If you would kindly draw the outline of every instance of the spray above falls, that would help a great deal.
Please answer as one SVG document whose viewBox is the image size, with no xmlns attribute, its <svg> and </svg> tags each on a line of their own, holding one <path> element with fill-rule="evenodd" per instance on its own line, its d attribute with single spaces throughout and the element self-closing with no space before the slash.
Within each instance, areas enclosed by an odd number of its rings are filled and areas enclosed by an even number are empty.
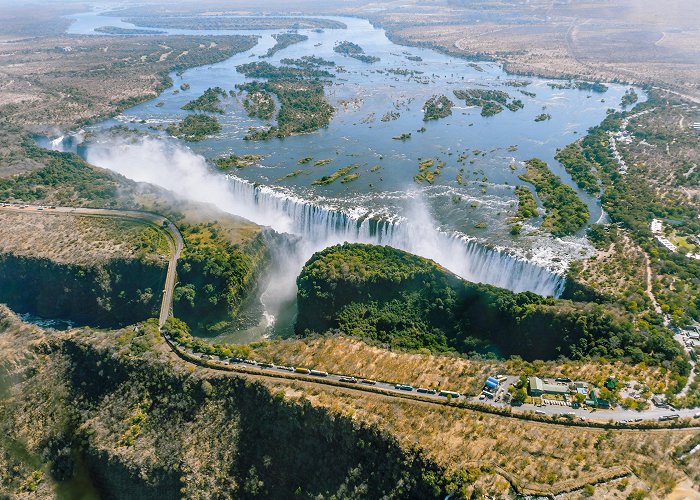
<svg viewBox="0 0 700 500">
<path fill-rule="evenodd" d="M 502 251 L 486 247 L 464 236 L 439 231 L 427 208 L 418 195 L 412 197 L 407 205 L 407 221 L 388 222 L 354 216 L 287 195 L 268 187 L 256 185 L 233 176 L 226 176 L 212 172 L 203 157 L 182 146 L 152 137 L 127 141 L 111 139 L 105 142 L 95 141 L 86 147 L 86 158 L 90 163 L 109 169 L 135 181 L 151 183 L 169 190 L 186 199 L 212 204 L 224 211 L 247 219 L 257 224 L 270 227 L 278 232 L 289 233 L 299 236 L 293 255 L 288 255 L 289 265 L 297 275 L 303 264 L 315 252 L 332 245 L 345 242 L 354 242 L 389 245 L 433 260 L 466 280 L 489 284 L 519 292 L 529 291 L 544 295 L 559 296 L 564 286 L 564 277 L 548 269 Z"/>
</svg>

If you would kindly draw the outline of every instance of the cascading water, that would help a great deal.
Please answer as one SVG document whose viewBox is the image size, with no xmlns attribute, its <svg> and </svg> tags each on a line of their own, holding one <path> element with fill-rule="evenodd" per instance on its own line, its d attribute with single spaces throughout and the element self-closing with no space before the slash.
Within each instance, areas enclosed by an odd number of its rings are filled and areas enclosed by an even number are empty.
<svg viewBox="0 0 700 500">
<path fill-rule="evenodd" d="M 489 284 L 519 292 L 530 291 L 546 296 L 560 296 L 565 284 L 565 277 L 546 268 L 500 250 L 487 247 L 465 236 L 440 231 L 418 193 L 411 195 L 402 221 L 384 221 L 365 215 L 355 216 L 292 196 L 267 186 L 256 185 L 234 176 L 227 177 L 213 173 L 204 158 L 181 146 L 168 141 L 150 138 L 124 140 L 111 136 L 104 139 L 96 138 L 80 145 L 80 151 L 90 163 L 116 172 L 138 182 L 145 182 L 165 188 L 186 199 L 215 205 L 219 209 L 294 237 L 269 240 L 274 257 L 266 288 L 260 298 L 271 324 L 281 315 L 287 317 L 296 294 L 296 278 L 305 263 L 314 253 L 334 244 L 352 242 L 387 245 L 431 259 L 466 280 Z M 77 151 L 76 141 L 48 141 L 47 147 Z M 291 315 L 286 323 L 294 321 Z"/>
<path fill-rule="evenodd" d="M 420 199 L 416 198 L 410 208 L 409 222 L 389 222 L 366 218 L 357 218 L 336 210 L 328 209 L 306 201 L 286 196 L 270 188 L 258 186 L 233 176 L 229 176 L 231 192 L 238 203 L 256 207 L 264 214 L 278 214 L 286 219 L 287 232 L 302 236 L 305 257 L 310 257 L 312 253 L 333 244 L 345 242 L 355 242 L 387 245 L 434 260 L 452 272 L 469 281 L 489 284 L 519 292 L 529 291 L 544 295 L 559 296 L 566 282 L 562 276 L 547 269 L 502 251 L 486 247 L 471 239 L 458 235 L 438 231 Z"/>
</svg>

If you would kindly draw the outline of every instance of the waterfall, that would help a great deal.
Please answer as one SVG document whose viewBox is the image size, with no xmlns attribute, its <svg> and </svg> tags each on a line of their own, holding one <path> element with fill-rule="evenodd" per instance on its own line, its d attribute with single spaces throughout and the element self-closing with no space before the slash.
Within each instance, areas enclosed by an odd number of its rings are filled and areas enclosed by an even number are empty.
<svg viewBox="0 0 700 500">
<path fill-rule="evenodd" d="M 307 259 L 314 252 L 338 243 L 353 242 L 387 245 L 433 260 L 455 274 L 469 281 L 489 284 L 517 292 L 528 291 L 547 296 L 559 296 L 565 286 L 565 279 L 560 275 L 526 260 L 497 249 L 489 248 L 465 236 L 438 231 L 434 223 L 419 206 L 409 221 L 389 222 L 366 217 L 354 217 L 345 213 L 280 193 L 268 187 L 256 185 L 235 176 L 228 176 L 232 193 L 237 203 L 254 208 L 265 219 L 276 216 L 276 226 L 281 226 L 287 232 L 300 236 L 307 250 L 301 252 Z"/>
<path fill-rule="evenodd" d="M 405 217 L 399 221 L 385 221 L 365 215 L 353 215 L 284 193 L 267 186 L 258 185 L 232 175 L 224 177 L 213 172 L 203 157 L 182 146 L 153 138 L 123 141 L 109 136 L 106 142 L 92 140 L 83 152 L 90 163 L 112 170 L 138 182 L 146 182 L 168 189 L 185 199 L 212 204 L 221 210 L 244 218 L 278 232 L 296 235 L 294 249 L 288 248 L 278 254 L 274 284 L 288 296 L 295 293 L 295 280 L 303 265 L 314 253 L 334 244 L 353 242 L 387 245 L 433 260 L 455 274 L 469 281 L 489 284 L 517 292 L 529 291 L 545 296 L 559 296 L 565 287 L 565 278 L 551 270 L 503 250 L 487 247 L 466 236 L 440 231 L 419 195 L 410 200 Z"/>
</svg>

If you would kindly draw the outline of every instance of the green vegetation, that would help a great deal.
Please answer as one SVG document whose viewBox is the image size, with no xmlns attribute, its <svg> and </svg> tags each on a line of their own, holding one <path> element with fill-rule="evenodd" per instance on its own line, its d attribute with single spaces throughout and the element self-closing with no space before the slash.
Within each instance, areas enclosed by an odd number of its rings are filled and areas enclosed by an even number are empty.
<svg viewBox="0 0 700 500">
<path fill-rule="evenodd" d="M 200 96 L 184 105 L 181 109 L 191 111 L 200 111 L 223 114 L 224 110 L 220 106 L 221 102 L 221 98 L 225 98 L 227 95 L 223 89 L 219 87 L 212 88 L 209 88 Z"/>
<path fill-rule="evenodd" d="M 436 351 L 454 350 L 465 353 L 496 353 L 503 356 L 518 355 L 526 359 L 554 359 L 561 356 L 577 359 L 592 357 L 620 359 L 635 363 L 662 364 L 677 373 L 687 374 L 688 364 L 681 349 L 669 331 L 658 325 L 635 325 L 624 311 L 608 306 L 580 303 L 543 297 L 530 293 L 515 293 L 491 286 L 465 282 L 433 262 L 392 248 L 359 244 L 345 244 L 328 248 L 316 254 L 307 262 L 298 279 L 298 306 L 297 333 L 337 331 L 395 347 L 414 349 L 425 348 Z"/>
<path fill-rule="evenodd" d="M 403 141 L 407 140 L 411 138 L 411 134 L 410 132 L 408 133 L 403 133 L 399 135 L 395 136 L 392 137 L 393 140 L 398 140 Z"/>
<path fill-rule="evenodd" d="M 629 88 L 622 97 L 621 102 L 621 107 L 626 107 L 635 104 L 638 100 L 638 96 L 634 89 L 635 88 Z"/>
<path fill-rule="evenodd" d="M 523 220 L 533 218 L 538 216 L 538 209 L 536 201 L 530 189 L 524 186 L 516 186 L 515 193 L 518 198 L 518 207 L 516 217 L 519 220 Z"/>
<path fill-rule="evenodd" d="M 274 100 L 270 94 L 264 91 L 249 92 L 244 99 L 243 104 L 248 114 L 248 116 L 261 119 L 268 120 L 272 118 L 276 109 L 276 105 Z"/>
<path fill-rule="evenodd" d="M 166 132 L 173 136 L 187 141 L 194 142 L 201 141 L 221 130 L 221 126 L 217 119 L 208 115 L 197 114 L 188 116 L 178 124 L 174 124 L 167 127 Z"/>
<path fill-rule="evenodd" d="M 166 34 L 166 32 L 157 30 L 142 29 L 126 28 L 111 26 L 102 26 L 94 29 L 95 32 L 113 35 L 159 35 Z"/>
<path fill-rule="evenodd" d="M 340 181 L 344 184 L 349 183 L 359 178 L 361 174 L 359 173 L 355 173 L 347 175 Z"/>
<path fill-rule="evenodd" d="M 264 157 L 260 155 L 247 154 L 240 156 L 234 154 L 227 157 L 213 159 L 214 164 L 221 170 L 228 170 L 232 168 L 242 168 L 250 166 L 260 161 Z"/>
<path fill-rule="evenodd" d="M 178 280 L 173 299 L 173 309 L 176 316 L 186 321 L 191 328 L 204 332 L 220 330 L 236 317 L 241 302 L 256 285 L 258 271 L 267 258 L 267 250 L 261 238 L 255 238 L 244 244 L 232 244 L 224 235 L 221 228 L 215 223 L 187 225 L 182 223 L 180 230 L 185 241 L 185 248 L 177 266 Z"/>
<path fill-rule="evenodd" d="M 449 116 L 452 114 L 451 108 L 455 105 L 452 101 L 444 95 L 435 95 L 428 99 L 423 108 L 424 112 L 424 121 L 435 120 Z"/>
<path fill-rule="evenodd" d="M 380 61 L 380 58 L 364 54 L 364 50 L 358 45 L 354 43 L 347 41 L 342 41 L 335 45 L 333 49 L 335 52 L 346 56 L 351 57 L 366 63 L 374 63 Z"/>
<path fill-rule="evenodd" d="M 600 82 L 570 81 L 564 83 L 547 83 L 548 86 L 554 89 L 571 89 L 575 88 L 580 90 L 593 92 L 600 93 L 604 93 L 608 91 L 608 87 Z"/>
<path fill-rule="evenodd" d="M 429 159 L 419 162 L 419 173 L 414 176 L 414 181 L 419 183 L 425 181 L 431 184 L 433 184 L 435 177 L 440 175 L 443 168 L 445 167 L 446 163 L 443 161 L 438 162 L 436 166 L 435 160 Z M 434 166 L 435 170 L 431 170 Z"/>
<path fill-rule="evenodd" d="M 74 154 L 44 150 L 35 145 L 28 136 L 23 143 L 23 153 L 30 159 L 41 162 L 47 166 L 26 174 L 0 179 L 0 201 L 22 201 L 29 202 L 48 201 L 68 205 L 115 206 L 119 184 L 116 178 L 108 172 L 95 170 Z"/>
<path fill-rule="evenodd" d="M 542 113 L 538 115 L 537 115 L 534 120 L 536 122 L 541 122 L 551 120 L 551 115 L 547 113 Z"/>
<path fill-rule="evenodd" d="M 578 81 L 573 85 L 580 90 L 589 91 L 599 93 L 604 93 L 608 91 L 608 87 L 600 82 L 592 82 Z"/>
<path fill-rule="evenodd" d="M 347 166 L 343 167 L 331 174 L 320 178 L 312 182 L 312 185 L 326 185 L 330 184 L 334 182 L 339 178 L 349 176 L 350 173 L 359 168 L 359 164 L 352 164 Z"/>
<path fill-rule="evenodd" d="M 164 262 L 143 258 L 162 245 L 162 235 L 150 231 L 142 234 L 139 251 L 142 255 L 134 259 L 121 257 L 87 264 L 75 264 L 56 261 L 49 258 L 0 252 L 0 301 L 20 312 L 27 312 L 46 318 L 58 318 L 79 324 L 100 327 L 117 327 L 143 320 L 157 315 L 160 305 L 160 293 L 166 278 Z M 72 250 L 78 254 L 82 249 L 77 247 Z"/>
<path fill-rule="evenodd" d="M 250 95 L 258 93 L 275 94 L 280 102 L 280 109 L 277 115 L 277 125 L 264 129 L 251 130 L 245 139 L 250 140 L 266 140 L 274 137 L 283 138 L 291 135 L 312 132 L 328 125 L 334 112 L 334 108 L 326 101 L 324 90 L 324 83 L 318 78 L 333 78 L 332 74 L 324 70 L 315 69 L 309 66 L 303 67 L 294 67 L 288 66 L 276 67 L 264 62 L 237 66 L 238 71 L 250 77 L 267 78 L 267 82 L 251 82 L 236 86 Z"/>
<path fill-rule="evenodd" d="M 347 27 L 344 23 L 329 19 L 302 17 L 278 17 L 266 16 L 250 17 L 201 15 L 197 16 L 142 16 L 138 13 L 133 17 L 124 18 L 124 21 L 141 27 L 198 30 L 288 30 L 311 29 L 346 29 Z"/>
<path fill-rule="evenodd" d="M 505 107 L 514 112 L 524 107 L 523 101 L 517 99 L 509 101 L 511 97 L 507 92 L 496 90 L 472 89 L 467 89 L 463 90 L 455 90 L 454 94 L 457 99 L 464 100 L 467 106 L 472 106 L 481 107 L 481 115 L 485 117 L 492 116 L 501 112 Z"/>
<path fill-rule="evenodd" d="M 315 67 L 327 66 L 328 67 L 335 67 L 335 62 L 318 57 L 314 56 L 303 56 L 298 59 L 284 58 L 280 60 L 280 63 L 284 65 L 297 66 L 301 68 L 309 69 Z"/>
<path fill-rule="evenodd" d="M 302 158 L 296 162 L 299 164 L 302 165 L 310 163 L 313 159 L 313 157 L 309 156 Z"/>
<path fill-rule="evenodd" d="M 572 143 L 557 152 L 555 159 L 561 163 L 579 187 L 591 194 L 595 195 L 599 193 L 600 189 L 597 178 L 595 174 L 595 165 L 584 156 L 583 151 L 579 143 Z"/>
<path fill-rule="evenodd" d="M 295 67 L 291 66 L 275 66 L 267 62 L 253 62 L 237 66 L 236 70 L 247 77 L 252 78 L 259 78 L 271 80 L 288 80 L 311 79 L 331 79 L 335 75 L 325 70 L 319 69 L 314 66 Z M 245 91 L 244 86 L 237 86 Z"/>
<path fill-rule="evenodd" d="M 381 122 L 385 122 L 394 121 L 400 118 L 400 113 L 392 110 L 385 113 L 380 120 Z"/>
<path fill-rule="evenodd" d="M 578 197 L 575 191 L 570 187 L 562 183 L 560 178 L 552 173 L 545 162 L 536 158 L 526 161 L 527 172 L 520 176 L 521 179 L 534 185 L 543 205 L 547 211 L 543 221 L 542 228 L 550 232 L 555 236 L 563 236 L 573 234 L 586 225 L 590 214 L 587 207 Z"/>
<path fill-rule="evenodd" d="M 300 169 L 298 169 L 288 173 L 282 177 L 277 179 L 277 182 L 281 182 L 288 179 L 296 177 L 303 174 L 307 174 L 310 172 Z"/>
<path fill-rule="evenodd" d="M 584 154 L 591 161 L 595 162 L 604 187 L 604 193 L 601 199 L 603 206 L 613 222 L 618 223 L 630 231 L 632 237 L 649 255 L 656 278 L 654 285 L 654 293 L 663 311 L 669 314 L 675 324 L 682 326 L 700 318 L 700 261 L 688 258 L 680 253 L 673 253 L 660 249 L 651 234 L 649 224 L 653 218 L 678 220 L 680 224 L 675 225 L 673 229 L 689 234 L 700 234 L 700 222 L 697 218 L 697 205 L 678 195 L 660 193 L 653 186 L 653 180 L 658 178 L 649 167 L 630 169 L 627 175 L 620 175 L 615 161 L 609 152 L 607 132 L 619 130 L 621 120 L 626 115 L 654 107 L 659 118 L 650 115 L 649 121 L 664 118 L 661 123 L 670 123 L 676 115 L 670 102 L 661 100 L 652 93 L 648 101 L 625 113 L 612 113 L 597 127 L 592 128 L 582 142 Z M 692 131 L 683 132 L 662 130 L 654 122 L 637 125 L 633 121 L 628 128 L 637 136 L 660 148 L 673 141 L 688 141 L 688 148 L 697 148 L 698 136 Z M 663 166 L 670 160 L 662 157 L 650 160 Z M 681 169 L 686 167 L 681 164 L 677 164 Z"/>
<path fill-rule="evenodd" d="M 294 44 L 302 42 L 308 40 L 308 36 L 296 33 L 283 33 L 279 34 L 273 34 L 272 36 L 276 42 L 274 46 L 268 49 L 266 53 L 263 57 L 270 57 L 279 51 L 284 49 Z"/>
<path fill-rule="evenodd" d="M 322 160 L 317 160 L 314 164 L 314 166 L 318 167 L 325 166 L 331 163 L 332 163 L 333 160 L 331 159 L 320 159 Z"/>
</svg>

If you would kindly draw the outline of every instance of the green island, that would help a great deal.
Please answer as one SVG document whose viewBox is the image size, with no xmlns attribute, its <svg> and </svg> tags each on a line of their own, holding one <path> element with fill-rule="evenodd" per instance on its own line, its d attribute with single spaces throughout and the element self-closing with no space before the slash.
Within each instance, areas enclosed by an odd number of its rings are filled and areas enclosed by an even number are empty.
<svg viewBox="0 0 700 500">
<path fill-rule="evenodd" d="M 312 182 L 312 185 L 326 185 L 330 184 L 334 182 L 338 179 L 343 177 L 345 181 L 346 176 L 348 177 L 355 170 L 359 168 L 360 164 L 352 164 L 341 168 L 329 175 L 320 178 Z"/>
<path fill-rule="evenodd" d="M 441 119 L 451 115 L 454 104 L 451 100 L 444 95 L 434 96 L 430 97 L 423 107 L 424 115 L 423 120 L 425 121 Z"/>
<path fill-rule="evenodd" d="M 542 225 L 543 229 L 558 237 L 574 234 L 586 225 L 590 215 L 587 207 L 579 198 L 574 190 L 562 182 L 560 178 L 552 173 L 546 163 L 539 159 L 535 158 L 525 162 L 527 169 L 526 173 L 520 175 L 520 179 L 530 183 L 534 186 L 539 197 L 546 211 Z"/>
<path fill-rule="evenodd" d="M 333 49 L 337 53 L 371 64 L 380 61 L 380 58 L 374 56 L 366 55 L 362 47 L 352 42 L 347 41 L 343 41 L 336 44 Z"/>
<path fill-rule="evenodd" d="M 346 184 L 351 182 L 359 178 L 361 174 L 356 172 L 345 176 L 343 178 L 341 181 L 342 184 Z"/>
<path fill-rule="evenodd" d="M 256 81 L 237 85 L 237 88 L 251 94 L 259 93 L 274 94 L 280 103 L 280 108 L 276 118 L 277 124 L 268 128 L 256 129 L 252 130 L 245 136 L 245 140 L 264 140 L 276 137 L 282 138 L 297 134 L 312 132 L 328 125 L 335 110 L 327 101 L 324 92 L 324 82 L 319 78 L 333 78 L 332 74 L 326 71 L 307 67 L 280 66 L 276 67 L 266 62 L 259 62 L 236 66 L 238 71 L 252 78 L 266 78 L 266 82 Z"/>
<path fill-rule="evenodd" d="M 657 325 L 635 325 L 628 313 L 615 306 L 542 297 L 531 293 L 517 293 L 491 286 L 467 282 L 450 273 L 432 261 L 389 247 L 347 243 L 334 246 L 317 253 L 307 262 L 297 280 L 299 313 L 295 329 L 300 336 L 332 331 L 395 347 L 469 353 L 496 353 L 500 356 L 518 355 L 525 359 L 555 359 L 560 356 L 575 359 L 601 356 L 652 365 L 664 364 L 677 373 L 687 375 L 688 365 L 685 355 L 669 330 Z"/>
<path fill-rule="evenodd" d="M 411 138 L 411 134 L 410 132 L 408 133 L 403 133 L 399 135 L 395 136 L 392 137 L 393 140 L 398 140 L 403 141 L 407 140 Z"/>
<path fill-rule="evenodd" d="M 460 90 L 453 91 L 456 98 L 460 100 L 464 100 L 467 106 L 472 106 L 481 107 L 481 116 L 488 117 L 500 113 L 505 107 L 514 112 L 524 107 L 524 103 L 518 99 L 512 99 L 510 95 L 506 92 L 498 90 L 470 89 Z"/>
<path fill-rule="evenodd" d="M 272 57 L 275 53 L 288 47 L 294 44 L 302 42 L 308 40 L 308 36 L 296 33 L 282 33 L 278 34 L 273 34 L 272 36 L 275 40 L 275 45 L 267 50 L 266 54 L 260 57 Z"/>
<path fill-rule="evenodd" d="M 393 110 L 385 113 L 380 120 L 381 122 L 385 122 L 394 121 L 400 118 L 400 113 L 397 111 L 393 111 Z"/>
<path fill-rule="evenodd" d="M 562 149 L 556 152 L 555 159 L 561 163 L 579 187 L 589 193 L 595 195 L 599 193 L 600 189 L 597 178 L 595 174 L 595 166 L 584 154 L 579 141 L 568 145 Z"/>
<path fill-rule="evenodd" d="M 241 156 L 233 154 L 227 157 L 217 158 L 213 160 L 213 163 L 221 170 L 225 171 L 234 168 L 244 168 L 253 165 L 263 159 L 263 155 L 247 154 Z"/>
<path fill-rule="evenodd" d="M 256 91 L 250 92 L 245 96 L 243 103 L 245 109 L 250 117 L 268 120 L 273 117 L 276 109 L 276 105 L 272 96 L 267 91 Z"/>
<path fill-rule="evenodd" d="M 542 113 L 538 115 L 537 115 L 534 120 L 536 122 L 542 122 L 547 121 L 552 119 L 551 115 L 547 113 Z"/>
<path fill-rule="evenodd" d="M 94 28 L 94 32 L 101 33 L 112 35 L 161 35 L 167 33 L 164 31 L 147 29 L 131 28 L 127 28 L 111 26 L 103 26 Z"/>
<path fill-rule="evenodd" d="M 277 179 L 277 182 L 281 182 L 288 179 L 296 177 L 303 174 L 308 174 L 309 172 L 302 169 L 298 169 L 289 173 L 282 177 Z"/>
<path fill-rule="evenodd" d="M 179 123 L 168 126 L 166 130 L 168 134 L 181 139 L 192 142 L 196 142 L 201 141 L 210 136 L 217 133 L 221 130 L 221 126 L 217 119 L 208 115 L 196 114 L 188 116 Z"/>
<path fill-rule="evenodd" d="M 414 181 L 418 183 L 424 182 L 428 182 L 429 184 L 433 184 L 436 177 L 440 175 L 442 170 L 446 164 L 443 160 L 436 163 L 434 159 L 427 159 L 420 162 L 418 167 L 419 171 L 414 177 Z"/>
<path fill-rule="evenodd" d="M 336 62 L 328 60 L 315 56 L 303 56 L 297 59 L 288 58 L 284 58 L 280 60 L 280 64 L 291 66 L 297 66 L 301 68 L 311 69 L 320 67 L 324 66 L 329 67 L 336 67 Z"/>
<path fill-rule="evenodd" d="M 333 159 L 322 159 L 315 162 L 314 161 L 314 166 L 319 167 L 327 165 L 331 163 L 332 163 Z"/>
<path fill-rule="evenodd" d="M 206 89 L 203 94 L 197 98 L 185 104 L 181 109 L 191 111 L 200 111 L 223 114 L 224 111 L 221 107 L 221 99 L 226 98 L 227 94 L 221 87 L 214 87 Z"/>
<path fill-rule="evenodd" d="M 518 206 L 516 216 L 517 220 L 524 220 L 536 217 L 539 215 L 536 200 L 530 189 L 524 186 L 516 186 L 515 193 L 518 199 Z"/>
<path fill-rule="evenodd" d="M 606 85 L 600 82 L 574 81 L 570 81 L 562 83 L 550 83 L 546 84 L 551 88 L 556 89 L 570 89 L 575 88 L 580 90 L 593 92 L 598 93 L 603 93 L 607 92 L 608 88 Z"/>
<path fill-rule="evenodd" d="M 634 104 L 638 101 L 638 96 L 634 88 L 629 88 L 625 93 L 621 99 L 621 106 L 626 107 L 630 106 Z"/>
</svg>

